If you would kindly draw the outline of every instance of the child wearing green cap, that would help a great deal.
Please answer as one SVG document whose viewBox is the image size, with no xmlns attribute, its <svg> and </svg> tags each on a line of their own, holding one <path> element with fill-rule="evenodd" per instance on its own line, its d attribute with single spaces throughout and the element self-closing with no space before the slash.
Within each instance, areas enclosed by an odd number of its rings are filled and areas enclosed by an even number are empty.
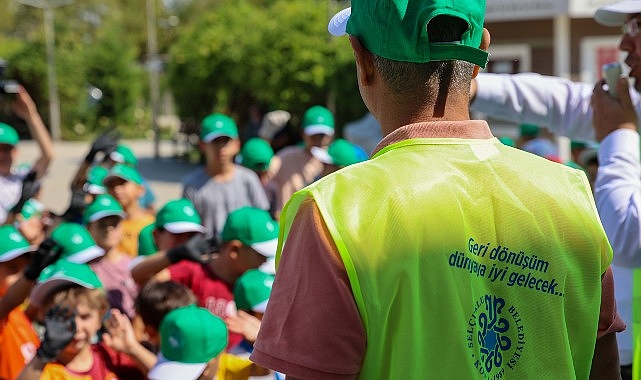
<svg viewBox="0 0 641 380">
<path fill-rule="evenodd" d="M 122 164 L 116 164 L 110 169 L 109 173 L 103 181 L 108 193 L 116 199 L 125 211 L 126 215 L 122 222 L 123 236 L 118 249 L 132 257 L 138 256 L 138 237 L 141 230 L 146 226 L 154 221 L 154 216 L 140 206 L 139 199 L 144 193 L 143 180 L 138 171 L 133 167 Z"/>
<path fill-rule="evenodd" d="M 35 354 L 35 350 L 40 342 L 37 334 L 32 325 L 32 315 L 26 312 L 24 303 L 36 279 L 45 266 L 55 261 L 59 257 L 60 252 L 56 245 L 50 239 L 44 242 L 38 247 L 30 245 L 14 226 L 10 225 L 0 226 L 0 379 L 12 379 L 16 378 L 24 366 Z"/>
<path fill-rule="evenodd" d="M 326 148 L 330 143 L 334 135 L 335 124 L 334 116 L 330 110 L 320 105 L 314 105 L 307 109 L 303 115 L 302 127 L 303 131 L 302 135 L 304 146 L 291 146 L 282 149 L 276 154 L 280 161 L 280 167 L 267 186 L 274 194 L 275 198 L 272 206 L 274 216 L 278 219 L 282 208 L 293 193 L 314 181 L 322 173 L 323 164 L 311 154 L 311 147 Z"/>
<path fill-rule="evenodd" d="M 278 235 L 278 223 L 272 219 L 267 211 L 251 207 L 243 207 L 229 214 L 221 235 L 222 243 L 219 247 L 211 247 L 202 235 L 196 235 L 183 245 L 159 252 L 144 259 L 132 268 L 132 275 L 139 285 L 143 285 L 150 280 L 165 281 L 171 280 L 184 284 L 192 290 L 198 299 L 198 303 L 223 319 L 235 313 L 232 288 L 237 278 L 248 269 L 263 267 L 273 271 L 273 258 L 275 254 Z M 242 338 L 240 334 L 230 334 L 230 347 L 239 343 Z M 209 255 L 206 259 L 202 255 Z"/>
<path fill-rule="evenodd" d="M 124 312 L 130 319 L 135 317 L 134 301 L 138 293 L 138 288 L 131 276 L 129 267 L 133 259 L 118 248 L 123 236 L 122 223 L 125 214 L 119 203 L 111 196 L 107 194 L 100 194 L 85 210 L 83 216 L 83 222 L 98 246 L 104 250 L 105 254 L 89 263 L 100 279 L 107 293 L 110 306 Z"/>
<path fill-rule="evenodd" d="M 0 223 L 4 222 L 7 217 L 7 210 L 11 209 L 20 199 L 23 179 L 28 172 L 18 173 L 14 172 L 13 167 L 14 161 L 17 155 L 17 147 L 19 140 L 18 132 L 11 126 L 0 122 Z M 18 92 L 12 103 L 12 109 L 15 114 L 26 122 L 31 138 L 36 141 L 40 149 L 40 154 L 31 167 L 31 171 L 35 172 L 35 180 L 39 180 L 46 172 L 54 155 L 54 150 L 51 138 L 38 112 L 34 102 L 28 93 L 23 87 L 19 86 Z"/>
<path fill-rule="evenodd" d="M 340 169 L 353 164 L 364 161 L 368 158 L 366 152 L 360 147 L 344 139 L 339 138 L 334 141 L 328 146 L 327 150 L 317 147 L 312 147 L 311 152 L 313 156 L 323 163 L 323 171 L 319 177 L 320 178 L 330 174 Z"/>
<path fill-rule="evenodd" d="M 64 260 L 60 260 L 42 271 L 30 297 L 32 302 L 40 307 L 43 317 L 44 332 L 42 341 L 33 358 L 23 370 L 18 378 L 22 380 L 33 379 L 144 379 L 144 374 L 152 366 L 157 358 L 133 338 L 133 330 L 128 318 L 115 309 L 111 310 L 105 325 L 107 332 L 101 336 L 102 340 L 97 343 L 93 343 L 102 327 L 109 305 L 105 291 L 97 275 L 85 264 L 77 264 Z"/>
<path fill-rule="evenodd" d="M 201 216 L 208 237 L 218 237 L 229 213 L 239 207 L 250 206 L 267 210 L 270 206 L 261 183 L 255 173 L 240 165 L 235 164 L 234 157 L 239 153 L 240 141 L 235 121 L 226 115 L 216 113 L 205 117 L 201 124 L 201 140 L 199 146 L 205 157 L 205 166 L 194 170 L 182 179 L 183 187 L 182 196 L 191 200 Z"/>
</svg>

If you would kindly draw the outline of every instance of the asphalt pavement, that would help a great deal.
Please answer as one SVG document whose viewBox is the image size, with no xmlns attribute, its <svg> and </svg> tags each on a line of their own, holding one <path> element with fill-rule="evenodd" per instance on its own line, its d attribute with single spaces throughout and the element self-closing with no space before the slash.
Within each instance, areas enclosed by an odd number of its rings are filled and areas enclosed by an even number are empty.
<svg viewBox="0 0 641 380">
<path fill-rule="evenodd" d="M 158 147 L 159 158 L 155 158 L 155 148 L 152 140 L 127 140 L 122 142 L 129 146 L 134 151 L 138 158 L 138 169 L 140 173 L 149 183 L 156 196 L 155 204 L 157 209 L 169 200 L 179 197 L 182 189 L 180 181 L 186 174 L 198 166 L 178 156 L 182 153 L 182 149 L 169 141 L 161 141 Z M 90 142 L 79 142 L 59 141 L 54 143 L 56 155 L 43 181 L 41 201 L 52 211 L 60 213 L 65 211 L 70 201 L 70 183 L 78 167 L 88 151 Z M 14 164 L 31 163 L 39 156 L 39 150 L 35 142 L 26 140 L 19 143 L 18 148 L 18 156 Z"/>
</svg>

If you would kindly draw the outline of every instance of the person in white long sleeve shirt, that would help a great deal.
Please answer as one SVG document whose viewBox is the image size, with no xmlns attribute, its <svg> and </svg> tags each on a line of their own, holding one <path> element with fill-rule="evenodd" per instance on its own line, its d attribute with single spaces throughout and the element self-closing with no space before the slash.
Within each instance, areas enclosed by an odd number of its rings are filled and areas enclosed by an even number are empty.
<svg viewBox="0 0 641 380">
<path fill-rule="evenodd" d="M 615 282 L 615 295 L 620 316 L 631 326 L 632 320 L 633 277 L 632 268 L 641 268 L 641 166 L 639 151 L 638 115 L 641 111 L 641 37 L 639 26 L 641 22 L 641 0 L 627 0 L 599 8 L 595 15 L 596 21 L 604 25 L 625 26 L 619 48 L 628 53 L 625 63 L 630 67 L 630 78 L 634 80 L 635 91 L 628 88 L 628 81 L 622 77 L 617 84 L 620 100 L 611 98 L 603 88 L 604 82 L 600 80 L 596 85 L 574 82 L 566 79 L 529 73 L 512 75 L 480 74 L 472 85 L 474 99 L 471 109 L 493 115 L 513 122 L 530 123 L 547 126 L 554 133 L 577 140 L 595 140 L 600 142 L 598 156 L 599 168 L 594 187 L 596 204 L 603 225 L 614 251 L 612 266 Z M 633 346 L 631 328 L 619 335 L 619 348 L 622 370 L 632 364 Z"/>
</svg>

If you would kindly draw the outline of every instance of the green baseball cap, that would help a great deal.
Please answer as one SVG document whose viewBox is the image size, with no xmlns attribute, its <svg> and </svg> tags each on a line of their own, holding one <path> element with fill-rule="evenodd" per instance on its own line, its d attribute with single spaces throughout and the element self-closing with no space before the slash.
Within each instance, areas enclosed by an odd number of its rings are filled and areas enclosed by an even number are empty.
<svg viewBox="0 0 641 380">
<path fill-rule="evenodd" d="M 62 252 L 61 257 L 71 262 L 78 263 L 86 263 L 94 259 L 104 255 L 104 250 L 97 245 L 88 230 L 82 225 L 75 223 L 66 222 L 59 225 L 52 231 L 51 238 L 57 242 L 62 248 Z"/>
<path fill-rule="evenodd" d="M 249 246 L 264 256 L 269 258 L 275 256 L 279 232 L 279 224 L 270 215 L 267 211 L 252 207 L 247 206 L 238 209 L 230 213 L 222 230 L 221 237 L 223 241 L 239 240 L 244 244 Z"/>
<path fill-rule="evenodd" d="M 263 171 L 267 170 L 274 155 L 274 152 L 270 144 L 266 141 L 260 138 L 251 138 L 244 143 L 238 157 L 238 162 L 243 166 L 256 171 Z"/>
<path fill-rule="evenodd" d="M 155 223 L 156 228 L 161 228 L 166 230 L 171 233 L 176 234 L 188 232 L 196 232 L 205 233 L 205 228 L 202 224 L 202 220 L 193 203 L 189 199 L 183 198 L 169 201 L 157 212 Z"/>
<path fill-rule="evenodd" d="M 497 138 L 501 143 L 507 146 L 514 147 L 516 147 L 516 143 L 515 143 L 514 139 L 508 136 L 502 136 Z"/>
<path fill-rule="evenodd" d="M 97 165 L 99 166 L 94 166 L 88 171 L 87 175 L 87 179 L 83 187 L 83 188 L 87 193 L 95 195 L 102 194 L 106 193 L 106 188 L 103 182 L 109 173 L 109 171 L 107 168 Z"/>
<path fill-rule="evenodd" d="M 143 228 L 140 232 L 138 236 L 138 256 L 147 256 L 155 253 L 159 250 L 155 243 L 153 235 L 153 231 L 156 227 L 154 223 L 151 223 Z"/>
<path fill-rule="evenodd" d="M 160 353 L 157 361 L 148 374 L 148 378 L 153 380 L 196 379 L 201 375 L 208 362 L 223 352 L 228 343 L 228 332 L 225 322 L 206 309 L 195 305 L 189 305 L 172 310 L 162 320 L 159 328 L 160 342 Z"/>
<path fill-rule="evenodd" d="M 109 183 L 115 178 L 120 178 L 132 182 L 136 183 L 137 185 L 141 185 L 143 180 L 139 173 L 135 168 L 124 164 L 115 164 L 111 169 L 108 174 L 104 179 L 103 182 L 105 186 L 109 187 Z"/>
<path fill-rule="evenodd" d="M 91 204 L 86 207 L 83 213 L 83 222 L 86 226 L 88 224 L 109 216 L 117 216 L 124 218 L 126 215 L 122 207 L 115 198 L 108 194 L 102 194 L 97 196 Z"/>
<path fill-rule="evenodd" d="M 31 246 L 24 236 L 12 225 L 2 225 L 0 228 L 0 262 L 7 262 L 16 258 L 26 253 L 34 251 L 36 249 Z"/>
<path fill-rule="evenodd" d="M 33 217 L 40 217 L 45 209 L 45 206 L 40 202 L 33 198 L 29 198 L 25 203 L 20 213 L 23 219 L 23 220 L 27 220 Z"/>
<path fill-rule="evenodd" d="M 201 133 L 200 135 L 203 142 L 208 143 L 221 136 L 226 136 L 235 139 L 239 137 L 236 122 L 228 116 L 218 113 L 214 113 L 204 118 L 201 124 Z"/>
<path fill-rule="evenodd" d="M 5 123 L 0 123 L 0 144 L 5 144 L 13 146 L 17 145 L 18 141 L 19 141 L 19 137 L 15 129 L 11 126 Z"/>
<path fill-rule="evenodd" d="M 309 136 L 318 134 L 322 134 L 330 136 L 334 136 L 334 131 L 335 125 L 334 116 L 330 110 L 325 107 L 319 105 L 315 105 L 306 110 L 303 116 L 302 125 L 304 133 Z"/>
<path fill-rule="evenodd" d="M 327 150 L 317 147 L 312 147 L 311 151 L 312 155 L 325 164 L 337 165 L 335 166 L 343 167 L 367 160 L 367 153 L 361 148 L 343 139 L 337 139 L 329 145 Z"/>
<path fill-rule="evenodd" d="M 50 265 L 43 270 L 30 294 L 30 303 L 36 306 L 42 306 L 44 300 L 50 297 L 54 291 L 70 285 L 75 285 L 91 289 L 103 288 L 103 286 L 99 278 L 89 265 L 81 263 L 76 263 L 61 259 Z"/>
<path fill-rule="evenodd" d="M 109 156 L 115 162 L 135 167 L 139 161 L 131 148 L 123 144 L 119 144 L 114 151 L 111 152 Z"/>
<path fill-rule="evenodd" d="M 250 269 L 241 275 L 234 284 L 233 292 L 236 305 L 239 310 L 259 312 L 264 313 L 270 296 L 275 276 L 273 274 L 269 274 L 257 269 Z"/>
<path fill-rule="evenodd" d="M 347 34 L 355 36 L 368 51 L 381 57 L 397 61 L 422 63 L 434 61 L 460 60 L 470 62 L 484 68 L 488 60 L 488 53 L 479 48 L 482 36 L 485 12 L 485 0 L 352 0 L 351 7 L 338 12 L 329 22 L 328 29 L 332 35 L 339 36 Z M 467 23 L 468 29 L 462 36 L 462 40 L 454 42 L 430 42 L 427 31 L 427 25 L 434 17 L 443 15 L 460 18 Z"/>
<path fill-rule="evenodd" d="M 536 125 L 530 124 L 520 124 L 519 126 L 519 130 L 520 136 L 525 136 L 530 137 L 537 136 L 540 132 L 540 127 Z"/>
</svg>

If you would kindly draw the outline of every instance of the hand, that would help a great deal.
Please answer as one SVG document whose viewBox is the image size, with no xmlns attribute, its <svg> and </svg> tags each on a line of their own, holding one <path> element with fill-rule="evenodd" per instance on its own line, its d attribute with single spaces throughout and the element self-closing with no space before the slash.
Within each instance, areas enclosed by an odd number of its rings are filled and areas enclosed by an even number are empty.
<svg viewBox="0 0 641 380">
<path fill-rule="evenodd" d="M 57 261 L 61 254 L 62 250 L 56 241 L 51 238 L 48 238 L 43 241 L 32 255 L 30 262 L 27 265 L 24 270 L 24 276 L 31 281 L 36 281 L 43 269 Z"/>
<path fill-rule="evenodd" d="M 36 179 L 38 173 L 34 170 L 32 170 L 22 179 L 22 186 L 21 195 L 17 203 L 10 209 L 10 213 L 19 214 L 22 210 L 22 209 L 27 201 L 28 200 L 36 195 L 40 188 L 40 181 Z"/>
<path fill-rule="evenodd" d="M 204 235 L 198 234 L 189 239 L 185 244 L 169 249 L 166 254 L 167 257 L 172 264 L 183 260 L 187 260 L 199 263 L 203 263 L 204 261 L 202 256 L 211 252 L 212 250 L 212 239 L 207 239 Z"/>
<path fill-rule="evenodd" d="M 109 128 L 104 132 L 97 137 L 92 143 L 90 150 L 85 159 L 85 161 L 89 163 L 93 162 L 97 153 L 101 152 L 106 155 L 112 152 L 117 148 L 118 142 L 121 136 L 120 132 L 113 128 Z"/>
<path fill-rule="evenodd" d="M 47 313 L 44 319 L 44 324 L 45 330 L 43 339 L 40 346 L 37 350 L 36 354 L 43 362 L 50 362 L 57 359 L 58 356 L 62 351 L 73 339 L 76 332 L 75 317 L 75 313 L 66 308 L 62 308 L 58 306 L 53 306 Z"/>
<path fill-rule="evenodd" d="M 248 341 L 252 343 L 256 341 L 257 335 L 261 324 L 261 320 L 243 311 L 239 310 L 237 316 L 230 316 L 225 319 L 225 322 L 229 331 L 233 333 L 241 334 Z"/>
<path fill-rule="evenodd" d="M 19 117 L 27 122 L 32 119 L 33 115 L 37 115 L 37 108 L 35 103 L 23 86 L 19 86 L 18 92 L 16 97 L 12 104 L 12 109 L 15 114 Z"/>
<path fill-rule="evenodd" d="M 634 106 L 631 101 L 628 82 L 626 78 L 619 78 L 616 83 L 617 87 L 617 92 L 619 99 L 612 98 L 607 91 L 603 90 L 604 80 L 598 81 L 594 88 L 591 103 L 593 110 L 593 125 L 597 141 L 601 141 L 610 133 L 618 129 L 628 129 L 637 131 L 638 119 Z"/>
<path fill-rule="evenodd" d="M 69 206 L 62 216 L 63 219 L 67 221 L 75 221 L 81 217 L 84 209 L 86 207 L 85 198 L 86 193 L 82 190 L 72 190 L 72 195 Z"/>
<path fill-rule="evenodd" d="M 108 332 L 102 335 L 103 341 L 110 347 L 119 352 L 131 354 L 132 351 L 139 343 L 136 338 L 133 326 L 129 318 L 117 309 L 111 309 L 109 317 L 106 322 L 105 326 Z"/>
</svg>

